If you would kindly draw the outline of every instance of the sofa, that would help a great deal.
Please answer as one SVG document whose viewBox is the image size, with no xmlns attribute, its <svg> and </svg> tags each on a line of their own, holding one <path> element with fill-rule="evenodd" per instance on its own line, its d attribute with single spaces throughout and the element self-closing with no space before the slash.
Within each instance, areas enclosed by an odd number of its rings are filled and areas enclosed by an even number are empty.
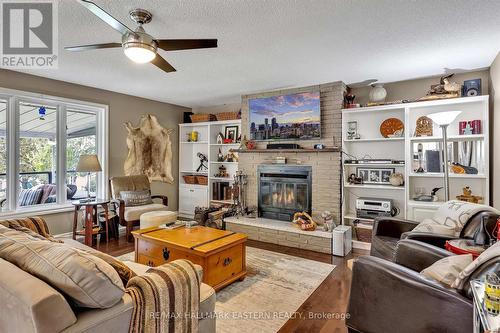
<svg viewBox="0 0 500 333">
<path fill-rule="evenodd" d="M 495 257 L 480 264 L 472 273 L 461 288 L 453 288 L 419 273 L 441 259 L 455 255 L 445 250 L 423 242 L 405 239 L 398 242 L 393 262 L 376 257 L 370 256 L 361 256 L 354 261 L 349 303 L 347 311 L 350 315 L 346 321 L 349 332 L 392 333 L 406 332 L 411 333 L 445 332 L 464 333 L 472 332 L 473 324 L 473 307 L 469 281 L 473 279 L 484 279 L 485 274 L 492 271 L 500 274 L 500 256 Z"/>
<path fill-rule="evenodd" d="M 0 303 L 2 307 L 0 314 L 0 332 L 33 332 L 44 333 L 63 332 L 67 333 L 84 332 L 95 333 L 128 332 L 133 309 L 133 303 L 130 295 L 125 293 L 119 302 L 111 307 L 103 309 L 88 309 L 72 307 L 62 294 L 52 286 L 5 260 L 0 259 L 0 270 L 2 278 L 0 280 Z M 216 296 L 214 289 L 207 285 L 202 283 L 200 287 L 199 324 L 199 332 L 214 333 L 216 324 L 214 314 Z M 150 267 L 132 262 L 125 261 L 124 263 L 138 275 L 144 274 Z M 88 249 L 88 247 L 77 241 L 70 239 L 63 239 L 64 243 L 79 249 Z M 202 267 L 195 265 L 198 275 L 202 275 Z"/>
</svg>

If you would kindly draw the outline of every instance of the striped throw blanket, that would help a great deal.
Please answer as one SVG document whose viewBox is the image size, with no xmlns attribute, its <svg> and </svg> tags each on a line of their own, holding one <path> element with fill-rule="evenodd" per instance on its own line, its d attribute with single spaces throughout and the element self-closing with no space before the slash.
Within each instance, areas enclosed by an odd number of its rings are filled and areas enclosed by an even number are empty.
<svg viewBox="0 0 500 333">
<path fill-rule="evenodd" d="M 143 275 L 131 278 L 127 285 L 126 292 L 133 298 L 134 307 L 129 333 L 193 333 L 198 332 L 198 319 L 200 296 L 200 279 L 193 264 L 186 260 L 175 260 L 175 261 L 150 269 Z"/>
<path fill-rule="evenodd" d="M 22 228 L 26 228 L 48 240 L 55 242 L 63 242 L 55 238 L 50 234 L 49 229 L 44 219 L 40 217 L 25 217 L 27 218 L 0 220 L 0 224 L 8 228 L 14 229 L 20 231 L 27 232 Z"/>
</svg>

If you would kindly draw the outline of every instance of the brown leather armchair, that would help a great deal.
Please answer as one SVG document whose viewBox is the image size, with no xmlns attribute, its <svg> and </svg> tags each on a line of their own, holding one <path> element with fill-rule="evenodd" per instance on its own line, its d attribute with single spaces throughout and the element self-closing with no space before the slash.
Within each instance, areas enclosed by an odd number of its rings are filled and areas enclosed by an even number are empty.
<svg viewBox="0 0 500 333">
<path fill-rule="evenodd" d="M 131 233 L 134 226 L 139 225 L 140 221 L 140 215 L 147 212 L 162 210 L 168 210 L 168 200 L 167 196 L 161 195 L 152 195 L 151 199 L 161 199 L 162 203 L 155 203 L 139 206 L 129 207 L 125 206 L 125 202 L 121 199 L 120 194 L 121 191 L 140 191 L 147 190 L 151 191 L 149 179 L 144 175 L 135 175 L 133 176 L 128 176 L 114 177 L 110 178 L 110 189 L 112 198 L 112 202 L 114 205 L 121 225 L 126 227 L 126 233 L 127 241 L 132 241 L 133 239 Z"/>
<path fill-rule="evenodd" d="M 441 332 L 468 333 L 472 331 L 473 323 L 473 309 L 472 300 L 467 288 L 463 290 L 458 290 L 444 286 L 438 282 L 420 275 L 419 272 L 440 259 L 454 254 L 437 247 L 421 242 L 413 240 L 400 240 L 397 245 L 394 262 L 371 256 L 361 256 L 354 262 L 348 311 L 349 315 L 346 322 L 349 332 L 394 333 L 418 333 Z M 471 278 L 478 278 L 493 269 L 498 270 L 499 258 L 484 264 L 475 272 Z"/>
<path fill-rule="evenodd" d="M 444 235 L 419 232 L 411 232 L 419 223 L 414 221 L 388 217 L 384 217 L 376 218 L 373 225 L 372 242 L 370 255 L 388 260 L 393 260 L 396 247 L 400 239 L 411 239 L 421 241 L 444 249 L 445 241 L 456 238 L 460 238 L 473 239 L 474 235 L 484 217 L 487 221 L 485 226 L 491 235 L 496 224 L 496 220 L 499 216 L 497 214 L 487 211 L 483 211 L 474 215 L 467 221 L 458 237 L 453 237 L 449 235 Z"/>
</svg>

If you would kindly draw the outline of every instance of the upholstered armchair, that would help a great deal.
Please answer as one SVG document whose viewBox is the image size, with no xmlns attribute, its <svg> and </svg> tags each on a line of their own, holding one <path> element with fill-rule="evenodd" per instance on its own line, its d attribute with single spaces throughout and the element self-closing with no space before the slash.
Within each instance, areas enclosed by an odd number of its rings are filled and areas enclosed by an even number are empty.
<svg viewBox="0 0 500 333">
<path fill-rule="evenodd" d="M 464 285 L 464 289 L 455 289 L 444 285 L 430 278 L 425 277 L 418 272 L 428 267 L 438 260 L 454 254 L 423 242 L 411 240 L 400 240 L 397 245 L 394 262 L 371 256 L 363 256 L 356 259 L 353 265 L 353 271 L 349 303 L 347 311 L 350 315 L 346 321 L 349 332 L 391 333 L 408 332 L 414 333 L 443 332 L 467 333 L 472 332 L 473 322 L 473 309 L 468 280 Z M 498 270 L 499 258 L 495 258 L 479 266 L 469 279 L 482 278 L 487 271 Z"/>
<path fill-rule="evenodd" d="M 448 234 L 444 234 L 412 231 L 420 222 L 390 217 L 381 217 L 375 219 L 373 227 L 371 251 L 370 255 L 388 260 L 393 260 L 397 244 L 402 239 L 412 239 L 428 243 L 443 249 L 447 240 L 458 238 L 473 239 L 475 233 L 484 218 L 486 221 L 486 228 L 491 235 L 496 225 L 496 220 L 499 216 L 497 213 L 486 209 L 481 210 L 474 214 L 472 214 L 464 224 L 459 234 L 454 236 Z"/>
<path fill-rule="evenodd" d="M 143 191 L 148 190 L 151 194 L 151 189 L 149 179 L 144 175 L 136 175 L 132 176 L 128 176 L 112 177 L 110 180 L 110 189 L 113 203 L 119 218 L 120 224 L 126 227 L 126 236 L 128 241 L 133 241 L 131 233 L 134 227 L 140 224 L 140 216 L 144 213 L 153 211 L 168 210 L 168 197 L 161 195 L 152 195 L 151 199 L 161 199 L 161 203 L 153 203 L 136 206 L 126 206 L 125 202 L 121 197 L 121 191 Z"/>
</svg>

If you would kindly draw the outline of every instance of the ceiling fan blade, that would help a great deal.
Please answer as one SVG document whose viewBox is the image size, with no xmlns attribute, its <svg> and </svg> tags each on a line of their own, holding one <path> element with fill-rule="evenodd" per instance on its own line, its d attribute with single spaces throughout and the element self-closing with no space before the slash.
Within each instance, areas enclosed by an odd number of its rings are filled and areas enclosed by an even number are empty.
<svg viewBox="0 0 500 333">
<path fill-rule="evenodd" d="M 158 47 L 166 51 L 171 51 L 191 49 L 209 48 L 213 48 L 217 47 L 217 39 L 159 39 L 155 41 L 158 43 Z"/>
<path fill-rule="evenodd" d="M 122 43 L 106 43 L 102 44 L 98 44 L 84 45 L 79 46 L 65 47 L 65 50 L 76 52 L 79 51 L 84 51 L 98 49 L 116 48 L 120 48 L 122 47 Z"/>
<path fill-rule="evenodd" d="M 132 30 L 116 19 L 100 7 L 91 1 L 87 0 L 79 0 L 79 3 L 83 5 L 95 15 L 112 27 L 116 30 L 120 32 L 122 35 L 128 33 L 134 33 Z"/>
<path fill-rule="evenodd" d="M 158 54 L 156 54 L 156 57 L 150 62 L 159 68 L 166 72 L 174 72 L 176 71 L 174 67 L 168 63 L 165 59 Z"/>
</svg>

